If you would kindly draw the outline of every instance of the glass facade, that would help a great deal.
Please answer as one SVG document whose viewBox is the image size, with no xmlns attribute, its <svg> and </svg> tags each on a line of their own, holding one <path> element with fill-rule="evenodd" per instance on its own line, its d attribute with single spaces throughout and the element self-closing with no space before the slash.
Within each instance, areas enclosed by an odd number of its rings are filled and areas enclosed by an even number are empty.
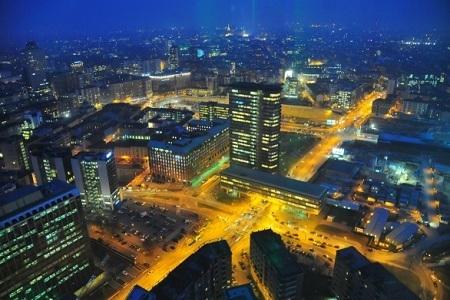
<svg viewBox="0 0 450 300">
<path fill-rule="evenodd" d="M 232 164 L 238 164 L 246 167 L 258 169 L 273 173 L 277 171 L 279 166 L 279 141 L 281 106 L 280 102 L 281 92 L 281 88 L 277 86 L 270 86 L 254 84 L 242 84 L 232 88 L 229 96 L 230 100 L 230 116 L 231 120 L 230 131 L 230 156 Z"/>
<path fill-rule="evenodd" d="M 2 216 L 0 224 L 0 299 L 59 299 L 71 295 L 89 279 L 92 271 L 92 266 L 89 253 L 88 238 L 78 191 L 74 188 L 62 182 L 53 182 L 52 185 L 62 184 L 66 191 L 36 201 L 30 205 Z M 37 193 L 42 196 L 48 192 Z"/>
</svg>

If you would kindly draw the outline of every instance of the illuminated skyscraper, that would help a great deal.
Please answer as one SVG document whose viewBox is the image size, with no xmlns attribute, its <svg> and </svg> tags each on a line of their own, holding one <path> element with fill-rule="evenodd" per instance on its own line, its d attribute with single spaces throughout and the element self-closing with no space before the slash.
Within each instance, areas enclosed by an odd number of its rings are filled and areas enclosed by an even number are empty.
<svg viewBox="0 0 450 300">
<path fill-rule="evenodd" d="M 279 163 L 279 147 L 281 108 L 280 100 L 281 94 L 281 87 L 277 85 L 268 85 L 249 83 L 237 83 L 232 86 L 229 96 L 230 109 L 229 109 L 231 122 L 230 129 L 230 152 L 231 164 L 237 164 L 246 167 L 256 169 L 273 173 L 278 171 Z"/>
<path fill-rule="evenodd" d="M 91 212 L 97 214 L 101 214 L 103 212 L 112 210 L 114 205 L 119 199 L 119 192 L 117 180 L 116 167 L 113 153 L 109 151 L 110 152 L 81 152 L 72 159 L 72 167 L 75 178 L 76 185 L 80 191 L 82 202 L 85 207 L 87 212 Z"/>
<path fill-rule="evenodd" d="M 85 284 L 91 278 L 93 265 L 90 256 L 89 241 L 80 199 L 79 191 L 73 186 L 61 181 L 55 181 L 41 186 L 27 186 L 0 197 L 0 299 L 74 299 L 74 292 Z"/>
</svg>

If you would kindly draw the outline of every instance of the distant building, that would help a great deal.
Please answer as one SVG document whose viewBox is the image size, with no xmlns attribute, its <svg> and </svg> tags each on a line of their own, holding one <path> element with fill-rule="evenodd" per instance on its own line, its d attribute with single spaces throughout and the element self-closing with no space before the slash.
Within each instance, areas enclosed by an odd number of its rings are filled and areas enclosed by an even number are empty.
<svg viewBox="0 0 450 300">
<path fill-rule="evenodd" d="M 182 262 L 154 287 L 146 295 L 141 287 L 136 286 L 127 298 L 128 300 L 143 299 L 148 300 L 152 299 L 159 300 L 181 300 L 188 299 L 193 300 L 216 299 L 224 299 L 224 292 L 231 282 L 231 251 L 229 246 L 226 241 L 222 241 L 214 242 L 207 244 L 201 248 Z"/>
<path fill-rule="evenodd" d="M 26 45 L 22 52 L 22 56 L 24 64 L 24 78 L 28 88 L 33 91 L 39 91 L 48 89 L 48 82 L 46 76 L 46 66 L 47 64 L 44 52 L 38 46 L 36 42 L 30 40 Z"/>
<path fill-rule="evenodd" d="M 172 70 L 158 74 L 149 75 L 148 77 L 151 81 L 152 87 L 152 91 L 156 93 L 159 92 L 165 92 L 176 91 L 190 87 L 191 83 L 191 72 L 183 72 L 175 70 Z"/>
<path fill-rule="evenodd" d="M 207 101 L 209 102 L 203 102 L 199 103 L 199 111 L 200 119 L 204 119 L 207 120 L 212 121 L 216 119 L 228 120 L 229 118 L 229 105 L 216 102 L 212 101 Z"/>
<path fill-rule="evenodd" d="M 149 143 L 149 161 L 150 173 L 154 180 L 166 182 L 168 181 L 189 183 L 195 177 L 220 159 L 220 158 L 228 153 L 229 137 L 229 132 L 228 123 L 224 122 L 211 127 L 208 131 L 197 134 L 193 134 L 166 139 L 161 141 L 152 139 Z"/>
<path fill-rule="evenodd" d="M 281 94 L 281 87 L 277 85 L 267 85 L 248 83 L 239 83 L 232 86 L 229 94 L 230 130 L 230 155 L 231 165 L 240 165 L 246 167 L 265 171 L 271 173 L 277 172 L 279 167 L 279 146 L 281 114 L 281 106 L 280 102 Z"/>
<path fill-rule="evenodd" d="M 79 192 L 76 188 L 61 181 L 55 181 L 41 186 L 28 186 L 0 196 L 0 242 L 2 246 L 0 252 L 0 270 L 1 274 L 0 289 L 0 299 L 74 299 L 74 292 L 85 284 L 89 280 L 93 270 L 93 265 L 90 258 L 89 240 L 85 223 Z"/>
<path fill-rule="evenodd" d="M 99 214 L 105 211 L 109 211 L 113 209 L 114 205 L 119 199 L 119 189 L 118 185 L 115 160 L 112 151 L 106 152 L 81 152 L 71 159 L 72 168 L 75 178 L 76 185 L 80 191 L 82 202 L 88 212 Z"/>
<path fill-rule="evenodd" d="M 168 66 L 169 70 L 175 70 L 179 68 L 179 47 L 176 45 L 171 45 L 169 48 Z"/>
<path fill-rule="evenodd" d="M 281 201 L 286 204 L 299 208 L 308 214 L 317 215 L 320 213 L 326 195 L 327 189 L 319 185 L 304 182 L 281 176 L 239 166 L 232 166 L 221 173 L 221 180 L 220 187 L 226 192 L 231 195 L 235 195 L 256 193 L 262 195 L 268 200 L 274 200 Z"/>
<path fill-rule="evenodd" d="M 399 299 L 418 300 L 419 298 L 379 263 L 372 263 L 353 247 L 337 250 L 332 280 L 332 289 L 337 298 L 341 300 L 355 300 L 357 299 L 378 300 Z"/>
<path fill-rule="evenodd" d="M 0 169 L 7 170 L 31 170 L 30 162 L 29 159 L 28 150 L 25 144 L 23 137 L 18 135 L 5 138 L 0 138 Z"/>
<path fill-rule="evenodd" d="M 146 98 L 149 93 L 152 93 L 151 84 L 149 84 L 150 80 L 146 77 L 119 74 L 112 77 L 107 78 L 104 85 L 101 90 L 101 95 L 100 102 L 105 104 L 110 103 L 115 101 L 119 101 L 135 99 Z"/>
<path fill-rule="evenodd" d="M 403 99 L 401 102 L 400 111 L 405 114 L 410 115 L 412 115 L 416 117 L 425 117 L 431 107 L 431 102 L 429 101 L 422 100 L 419 98 L 415 98 L 417 99 Z"/>
<path fill-rule="evenodd" d="M 297 262 L 296 258 L 288 251 L 283 242 L 280 235 L 275 233 L 271 229 L 251 233 L 250 238 L 250 260 L 253 268 L 258 278 L 262 283 L 270 294 L 270 298 L 276 300 L 286 300 L 301 299 L 301 295 L 304 273 L 303 269 Z"/>
<path fill-rule="evenodd" d="M 72 156 L 70 148 L 57 148 L 49 146 L 40 146 L 31 152 L 31 163 L 36 180 L 38 185 L 44 184 L 52 181 L 56 179 L 69 183 L 75 182 L 71 164 L 71 158 Z"/>
</svg>

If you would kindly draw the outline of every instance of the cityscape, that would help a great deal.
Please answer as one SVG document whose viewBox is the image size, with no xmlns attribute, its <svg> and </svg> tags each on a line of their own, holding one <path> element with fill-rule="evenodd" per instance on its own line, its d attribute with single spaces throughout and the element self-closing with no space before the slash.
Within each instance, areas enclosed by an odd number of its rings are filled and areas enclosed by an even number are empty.
<svg viewBox="0 0 450 300">
<path fill-rule="evenodd" d="M 47 299 L 138 300 L 321 300 L 447 300 L 450 294 L 450 2 L 410 0 L 386 1 L 285 0 L 103 1 L 37 1 L 20 0 L 0 2 L 0 299 L 21 300 Z"/>
</svg>

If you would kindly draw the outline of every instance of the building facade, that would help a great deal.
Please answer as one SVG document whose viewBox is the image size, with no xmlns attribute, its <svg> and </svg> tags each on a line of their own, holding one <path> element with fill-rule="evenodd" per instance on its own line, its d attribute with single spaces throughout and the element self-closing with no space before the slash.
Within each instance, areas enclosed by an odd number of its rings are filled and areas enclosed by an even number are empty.
<svg viewBox="0 0 450 300">
<path fill-rule="evenodd" d="M 56 179 L 69 183 L 74 182 L 74 178 L 71 163 L 72 154 L 69 148 L 59 148 L 47 147 L 43 148 L 39 147 L 31 152 L 31 165 L 38 185 L 44 184 L 52 181 Z"/>
<path fill-rule="evenodd" d="M 379 263 L 372 263 L 357 250 L 353 247 L 337 250 L 333 274 L 331 288 L 337 298 L 341 300 L 354 300 L 361 299 L 374 300 L 405 299 L 418 300 L 419 298 Z"/>
<path fill-rule="evenodd" d="M 163 141 L 153 140 L 149 141 L 149 161 L 150 173 L 155 181 L 160 182 L 177 182 L 190 183 L 193 178 L 212 165 L 225 155 L 228 154 L 229 144 L 229 132 L 228 123 L 224 122 L 212 127 L 206 132 L 188 137 L 171 138 Z"/>
<path fill-rule="evenodd" d="M 327 190 L 319 185 L 309 183 L 295 180 L 261 171 L 249 169 L 241 166 L 232 166 L 222 172 L 220 176 L 220 185 L 222 190 L 233 196 L 238 196 L 242 194 L 248 195 L 254 193 L 260 195 L 266 199 L 278 201 L 300 209 L 307 214 L 316 215 L 320 214 Z"/>
<path fill-rule="evenodd" d="M 117 178 L 115 159 L 111 150 L 106 152 L 81 152 L 71 159 L 72 168 L 75 178 L 76 185 L 80 191 L 82 202 L 85 207 L 87 212 L 97 214 L 101 214 L 106 211 L 110 211 L 114 209 L 114 204 L 119 201 L 119 188 Z"/>
<path fill-rule="evenodd" d="M 240 83 L 232 86 L 229 94 L 230 130 L 230 155 L 231 165 L 236 164 L 251 168 L 257 169 L 272 173 L 277 172 L 279 167 L 279 147 L 281 112 L 281 106 L 280 102 L 281 94 L 281 87 L 276 85 L 266 85 L 246 83 Z"/>
<path fill-rule="evenodd" d="M 229 119 L 229 106 L 226 104 L 224 104 L 212 101 L 207 101 L 209 102 L 203 102 L 199 103 L 199 113 L 200 119 L 202 119 L 212 121 L 216 119 L 227 120 Z"/>
<path fill-rule="evenodd" d="M 90 256 L 89 242 L 79 192 L 76 188 L 62 181 L 54 181 L 41 186 L 27 186 L 2 196 L 0 202 L 0 241 L 1 245 L 0 256 L 0 298 L 21 300 L 28 299 L 56 299 L 73 298 L 73 293 L 87 282 L 92 274 L 92 264 Z"/>
<path fill-rule="evenodd" d="M 271 299 L 278 300 L 288 300 L 301 299 L 301 295 L 304 273 L 303 269 L 297 262 L 296 258 L 288 251 L 283 242 L 280 235 L 273 232 L 271 229 L 251 233 L 250 238 L 250 260 L 254 271 L 259 280 L 265 287 L 269 294 Z"/>
<path fill-rule="evenodd" d="M 5 138 L 0 138 L 0 169 L 7 170 L 31 170 L 30 162 L 29 159 L 28 150 L 25 144 L 23 136 L 15 135 Z"/>
<path fill-rule="evenodd" d="M 231 251 L 227 242 L 223 240 L 204 245 L 200 249 L 185 260 L 173 270 L 161 281 L 154 287 L 150 291 L 146 292 L 139 286 L 135 286 L 129 295 L 128 299 L 150 299 L 181 300 L 185 299 L 196 300 L 214 299 L 220 300 L 225 298 L 225 291 L 231 284 L 231 276 L 232 272 L 231 261 Z"/>
</svg>

